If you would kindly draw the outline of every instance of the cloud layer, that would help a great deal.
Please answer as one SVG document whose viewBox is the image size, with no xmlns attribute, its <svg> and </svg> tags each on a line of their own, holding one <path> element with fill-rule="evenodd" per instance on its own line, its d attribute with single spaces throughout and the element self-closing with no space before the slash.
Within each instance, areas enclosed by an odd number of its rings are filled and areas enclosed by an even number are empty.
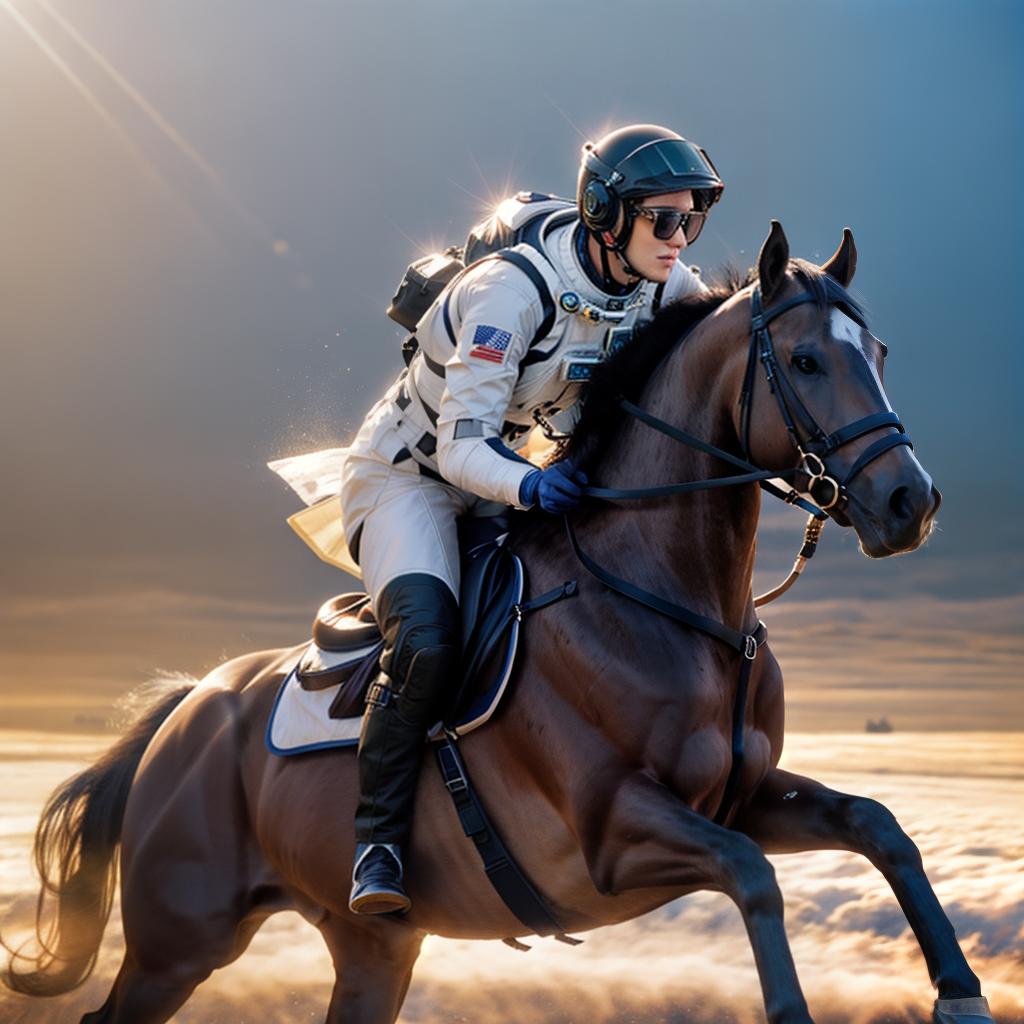
<svg viewBox="0 0 1024 1024">
<path fill-rule="evenodd" d="M 637 921 L 587 934 L 578 950 L 539 938 L 528 955 L 498 944 L 427 939 L 401 1024 L 556 1024 L 705 1024 L 762 1022 L 763 1010 L 751 953 L 738 912 L 726 898 L 705 892 L 674 903 Z M 1001 1024 L 1024 1022 L 1024 839 L 1017 823 L 1024 794 L 1024 736 L 978 733 L 966 735 L 791 735 L 784 765 L 846 791 L 872 796 L 888 804 L 920 847 L 929 876 Z M 848 854 L 827 852 L 774 858 L 787 909 L 787 928 L 810 1008 L 818 1024 L 873 1024 L 928 1021 L 932 996 L 920 951 L 887 885 L 863 860 Z M 329 959 L 318 935 L 295 915 L 281 915 L 267 923 L 243 958 L 208 981 L 173 1019 L 179 1024 L 244 1024 L 258 1003 L 261 1022 L 285 1022 L 321 1019 L 333 981 Z M 21 783 L 0 788 L 0 899 L 8 926 L 27 919 L 34 895 L 27 857 L 30 832 L 44 796 L 87 752 L 87 740 L 67 739 L 49 745 L 51 761 L 25 760 L 47 737 L 29 737 L 17 748 L 3 736 L 1 770 Z M 103 1001 L 122 949 L 116 919 L 108 929 L 98 973 L 78 993 L 43 1004 L 0 994 L 0 1018 L 27 1024 L 72 1019 Z"/>
</svg>

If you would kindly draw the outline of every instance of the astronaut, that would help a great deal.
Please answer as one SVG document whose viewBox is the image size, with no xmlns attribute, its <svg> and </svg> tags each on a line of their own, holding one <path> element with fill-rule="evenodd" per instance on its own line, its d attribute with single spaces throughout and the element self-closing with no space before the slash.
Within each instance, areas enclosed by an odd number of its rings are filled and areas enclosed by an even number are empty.
<svg viewBox="0 0 1024 1024">
<path fill-rule="evenodd" d="M 578 401 L 592 366 L 628 340 L 637 324 L 651 317 L 659 305 L 704 289 L 698 274 L 678 258 L 696 240 L 724 185 L 704 151 L 672 131 L 653 125 L 631 125 L 583 147 L 575 209 L 557 201 L 530 241 L 473 264 L 450 283 L 416 325 L 417 350 L 408 367 L 370 411 L 341 460 L 340 499 L 345 539 L 367 589 L 385 641 L 378 678 L 371 687 L 358 748 L 360 795 L 355 824 L 357 844 L 349 909 L 357 913 L 404 912 L 411 904 L 402 884 L 402 852 L 410 834 L 413 804 L 425 733 L 437 718 L 439 699 L 457 671 L 460 650 L 458 517 L 502 514 L 508 506 L 563 514 L 579 502 L 587 480 L 566 461 L 539 468 L 517 453 L 539 423 L 547 433 L 570 431 L 579 413 Z M 536 217 L 552 199 L 523 193 L 498 210 L 512 230 Z"/>
</svg>

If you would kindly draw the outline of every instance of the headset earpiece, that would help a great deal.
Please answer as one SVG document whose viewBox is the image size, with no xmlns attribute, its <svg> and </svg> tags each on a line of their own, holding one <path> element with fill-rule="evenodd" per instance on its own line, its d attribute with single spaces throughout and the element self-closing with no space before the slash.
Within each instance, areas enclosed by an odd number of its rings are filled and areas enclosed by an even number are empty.
<svg viewBox="0 0 1024 1024">
<path fill-rule="evenodd" d="M 591 231 L 597 233 L 608 231 L 614 231 L 619 215 L 621 204 L 617 194 L 604 180 L 594 179 L 585 186 L 582 197 L 581 213 L 585 226 Z"/>
</svg>

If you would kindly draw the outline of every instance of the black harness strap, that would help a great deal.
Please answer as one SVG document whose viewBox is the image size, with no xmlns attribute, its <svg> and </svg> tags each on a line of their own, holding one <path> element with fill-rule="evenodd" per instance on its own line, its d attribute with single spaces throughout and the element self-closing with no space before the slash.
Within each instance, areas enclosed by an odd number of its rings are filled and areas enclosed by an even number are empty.
<svg viewBox="0 0 1024 1024">
<path fill-rule="evenodd" d="M 568 944 L 577 945 L 582 941 L 566 935 L 547 907 L 544 900 L 521 871 L 500 836 L 491 823 L 470 781 L 463 762 L 453 740 L 447 735 L 437 743 L 436 754 L 443 781 L 452 799 L 465 835 L 474 842 L 489 880 L 506 905 L 521 922 L 536 934 L 553 937 Z"/>
<path fill-rule="evenodd" d="M 609 588 L 672 619 L 724 642 L 743 655 L 734 702 L 731 744 L 732 761 L 714 823 L 723 825 L 734 801 L 744 760 L 744 739 L 745 713 L 751 673 L 758 649 L 767 641 L 767 628 L 760 620 L 750 635 L 740 632 L 712 619 L 646 591 L 606 571 L 582 551 L 567 515 L 564 519 L 567 534 L 574 553 L 588 571 Z"/>
<path fill-rule="evenodd" d="M 518 866 L 512 854 L 491 822 L 482 803 L 472 785 L 465 766 L 456 746 L 457 734 L 447 729 L 436 745 L 437 762 L 446 788 L 450 794 L 464 834 L 473 841 L 490 882 L 510 911 L 528 928 L 540 936 L 552 936 L 559 941 L 572 945 L 580 944 L 581 940 L 566 935 L 544 900 Z M 497 631 L 501 632 L 514 620 L 521 620 L 524 615 L 577 594 L 578 588 L 576 580 L 570 580 L 551 590 L 514 606 Z M 505 939 L 506 943 L 517 949 L 526 950 L 530 948 L 514 939 Z"/>
<path fill-rule="evenodd" d="M 741 632 L 642 589 L 610 573 L 592 560 L 580 547 L 569 519 L 566 515 L 564 521 L 567 535 L 572 549 L 583 566 L 596 578 L 611 589 L 664 615 L 722 641 L 751 661 L 756 655 L 756 649 L 766 640 L 767 630 L 761 622 L 751 634 Z"/>
<path fill-rule="evenodd" d="M 826 509 L 846 501 L 846 486 L 869 463 L 894 447 L 913 445 L 896 413 L 888 409 L 870 414 L 828 433 L 821 428 L 778 362 L 769 328 L 769 323 L 795 306 L 818 301 L 812 293 L 804 292 L 767 310 L 763 309 L 760 287 L 755 287 L 751 294 L 751 340 L 740 401 L 740 433 L 745 457 L 750 458 L 750 420 L 756 364 L 758 360 L 762 363 L 768 385 L 793 443 L 803 460 L 803 468 L 811 479 L 811 491 L 816 500 L 823 501 L 814 488 L 820 483 L 832 489 L 831 500 L 823 503 Z M 871 444 L 857 459 L 841 482 L 830 476 L 823 460 L 847 444 L 876 430 L 894 427 L 897 433 L 887 435 Z M 844 288 L 826 276 L 823 280 L 825 301 L 839 308 L 862 327 L 867 328 L 863 316 Z"/>
<path fill-rule="evenodd" d="M 620 407 L 629 414 L 656 430 L 674 439 L 720 459 L 744 470 L 746 474 L 759 474 L 763 472 L 759 467 L 696 437 L 654 416 L 635 404 L 623 398 L 619 400 Z M 770 479 L 783 478 L 788 474 L 784 471 L 771 473 L 760 479 L 760 485 L 764 490 L 788 504 L 794 504 L 818 519 L 825 520 L 828 515 L 815 505 L 802 498 L 795 491 L 786 492 L 769 482 Z M 741 478 L 734 478 L 737 483 L 746 482 Z M 591 489 L 587 488 L 587 494 L 591 493 Z M 609 494 L 602 497 L 614 497 Z M 751 481 L 756 478 L 750 476 Z"/>
</svg>

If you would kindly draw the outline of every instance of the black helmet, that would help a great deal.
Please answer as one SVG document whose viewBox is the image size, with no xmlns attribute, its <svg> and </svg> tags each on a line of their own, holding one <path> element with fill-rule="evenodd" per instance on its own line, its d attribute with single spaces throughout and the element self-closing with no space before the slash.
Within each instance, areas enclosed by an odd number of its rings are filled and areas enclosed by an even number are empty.
<svg viewBox="0 0 1024 1024">
<path fill-rule="evenodd" d="M 623 127 L 608 134 L 595 144 L 588 142 L 583 148 L 577 191 L 577 202 L 581 219 L 586 227 L 599 238 L 605 232 L 614 232 L 624 205 L 628 215 L 611 248 L 622 252 L 628 243 L 634 217 L 629 215 L 633 204 L 625 202 L 649 195 L 692 189 L 696 208 L 705 212 L 720 198 L 724 185 L 705 151 L 672 131 L 656 125 L 640 124 Z"/>
</svg>

